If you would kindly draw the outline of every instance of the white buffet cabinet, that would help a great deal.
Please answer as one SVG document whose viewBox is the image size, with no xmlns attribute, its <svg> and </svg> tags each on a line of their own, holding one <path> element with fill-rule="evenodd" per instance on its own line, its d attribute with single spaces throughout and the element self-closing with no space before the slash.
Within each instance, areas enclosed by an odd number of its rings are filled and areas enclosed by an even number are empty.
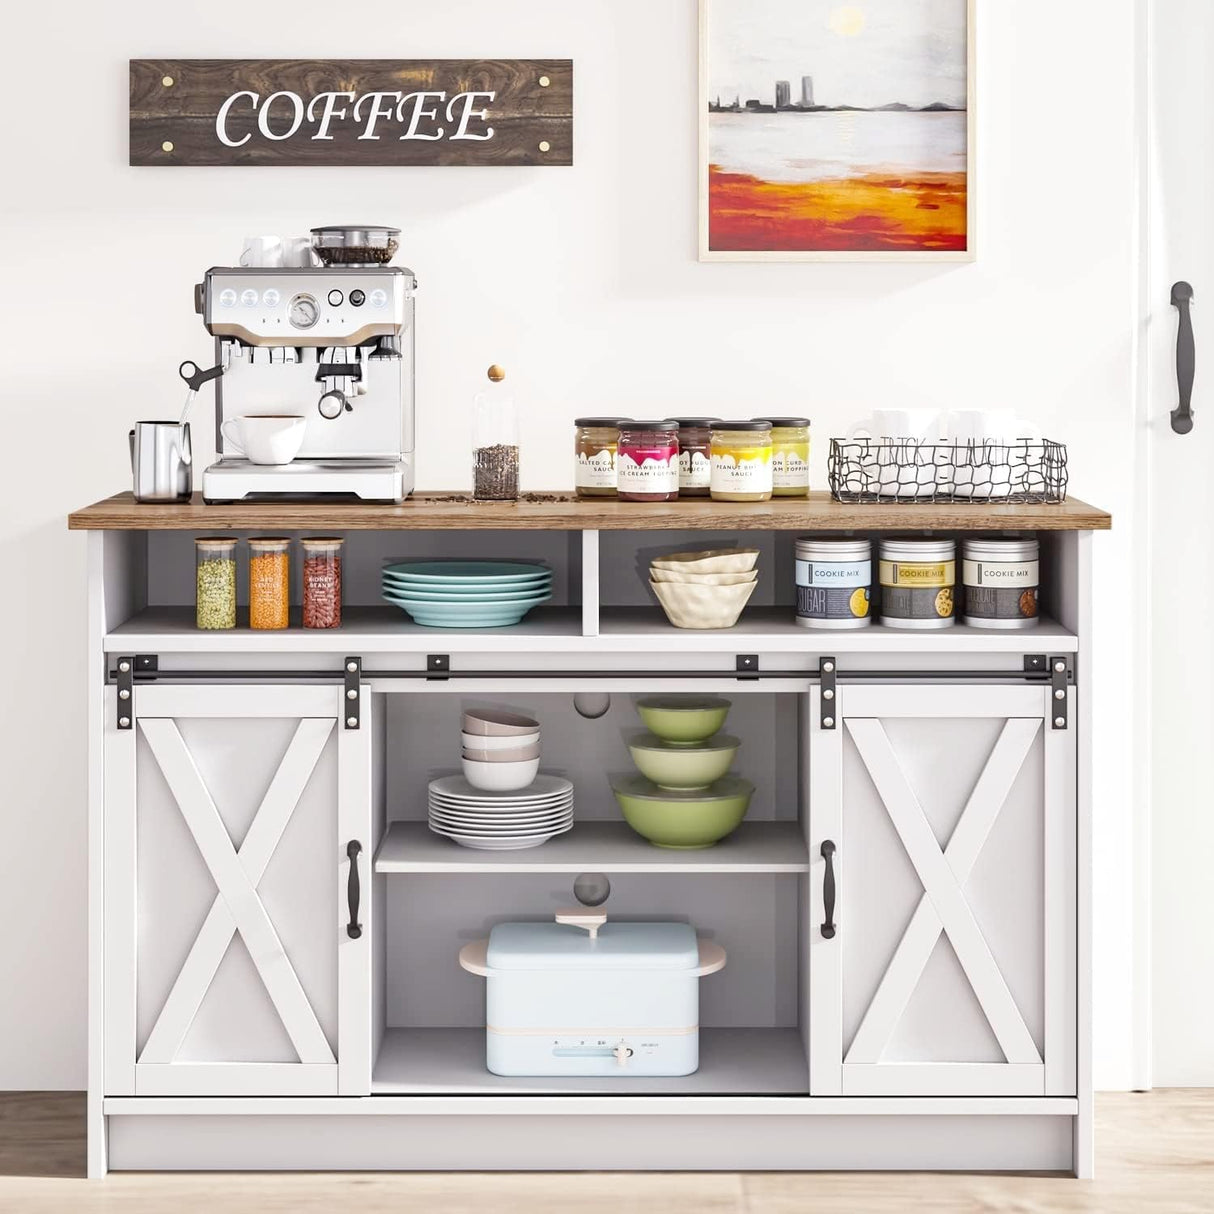
<svg viewBox="0 0 1214 1214">
<path fill-rule="evenodd" d="M 186 525 L 90 529 L 90 1175 L 113 1169 L 854 1169 L 1091 1171 L 1088 663 L 1090 530 L 1041 530 L 1043 619 L 1034 631 L 805 631 L 792 620 L 792 530 L 728 534 L 703 531 L 346 531 L 346 622 L 337 632 L 203 633 L 193 628 L 193 534 Z M 684 919 L 725 947 L 730 961 L 701 991 L 701 1067 L 685 1078 L 505 1079 L 484 1069 L 484 981 L 459 969 L 458 949 L 502 919 L 549 917 L 582 872 L 608 875 L 612 917 Z M 663 851 L 630 832 L 613 801 L 607 773 L 631 767 L 623 737 L 640 724 L 631 701 L 658 691 L 719 693 L 733 701 L 727 731 L 743 739 L 735 770 L 757 785 L 749 817 L 733 837 L 705 851 Z M 536 850 L 466 851 L 426 830 L 426 782 L 458 767 L 460 707 L 479 702 L 525 710 L 543 725 L 543 769 L 569 776 L 576 789 L 575 829 Z M 425 630 L 377 604 L 378 569 L 386 560 L 438 554 L 546 558 L 557 571 L 555 602 L 515 628 L 475 633 Z M 743 541 L 760 547 L 761 590 L 735 630 L 701 633 L 673 630 L 650 602 L 639 571 L 653 553 Z M 612 706 L 597 720 L 577 714 L 573 696 L 606 691 Z M 836 900 L 826 924 L 828 853 Z"/>
</svg>

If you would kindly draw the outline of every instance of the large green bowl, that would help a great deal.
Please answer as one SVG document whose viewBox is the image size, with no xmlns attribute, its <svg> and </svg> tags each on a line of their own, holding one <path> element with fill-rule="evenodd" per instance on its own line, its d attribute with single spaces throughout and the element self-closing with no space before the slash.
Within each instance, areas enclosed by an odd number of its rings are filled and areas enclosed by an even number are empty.
<svg viewBox="0 0 1214 1214">
<path fill-rule="evenodd" d="M 665 742 L 651 734 L 644 734 L 629 740 L 630 753 L 638 770 L 662 789 L 703 790 L 727 774 L 741 744 L 738 738 L 721 734 L 701 744 L 690 745 Z"/>
<path fill-rule="evenodd" d="M 729 776 L 716 782 L 706 790 L 690 791 L 662 790 L 644 777 L 630 776 L 613 780 L 613 791 L 625 819 L 635 832 L 659 847 L 688 850 L 710 847 L 733 832 L 744 818 L 754 791 L 753 783 L 739 777 Z"/>
<path fill-rule="evenodd" d="M 637 702 L 637 710 L 649 731 L 664 741 L 683 745 L 699 743 L 710 738 L 721 730 L 731 705 L 730 701 L 717 697 L 671 697 L 645 697 Z"/>
</svg>

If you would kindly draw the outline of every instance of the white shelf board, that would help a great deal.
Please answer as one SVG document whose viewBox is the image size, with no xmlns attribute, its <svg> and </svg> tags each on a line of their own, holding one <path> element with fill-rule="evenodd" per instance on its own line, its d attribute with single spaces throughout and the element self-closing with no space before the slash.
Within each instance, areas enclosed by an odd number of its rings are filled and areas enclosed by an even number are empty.
<svg viewBox="0 0 1214 1214">
<path fill-rule="evenodd" d="M 700 1029 L 700 1066 L 695 1074 L 675 1078 L 583 1077 L 559 1078 L 499 1077 L 485 1067 L 485 1033 L 483 1028 L 440 1029 L 434 1028 L 406 1029 L 387 1029 L 372 1073 L 372 1095 L 482 1095 L 525 1096 L 568 1094 L 581 1095 L 802 1095 L 808 1093 L 808 1067 L 798 1029 Z"/>
<path fill-rule="evenodd" d="M 1059 653 L 1077 652 L 1078 638 L 1053 620 L 1042 616 L 1035 628 L 1019 630 L 991 630 L 970 626 L 961 621 L 949 628 L 933 630 L 902 629 L 876 621 L 867 628 L 855 630 L 814 630 L 797 625 L 792 606 L 747 608 L 733 629 L 691 630 L 672 628 L 659 609 L 639 607 L 622 608 L 604 607 L 600 610 L 600 640 L 629 651 L 718 651 L 736 653 L 742 640 L 750 650 L 840 654 L 861 653 L 1019 653 L 1043 649 Z"/>
<path fill-rule="evenodd" d="M 324 630 L 302 629 L 297 611 L 292 612 L 292 627 L 281 631 L 252 630 L 244 623 L 230 632 L 197 630 L 193 607 L 148 607 L 105 636 L 105 652 L 244 653 L 310 653 L 317 654 L 432 653 L 438 647 L 444 652 L 505 652 L 527 649 L 533 641 L 538 649 L 578 648 L 582 643 L 582 607 L 551 607 L 534 609 L 521 623 L 506 628 L 445 630 L 418 626 L 398 608 L 386 606 L 344 607 L 341 628 Z M 241 608 L 237 618 L 246 619 L 248 614 Z"/>
<path fill-rule="evenodd" d="M 465 848 L 430 831 L 424 822 L 392 822 L 374 858 L 376 873 L 575 873 L 586 871 L 613 873 L 801 873 L 809 871 L 808 847 L 797 823 L 746 821 L 735 833 L 711 848 L 683 851 L 655 847 L 633 832 L 625 822 L 577 822 L 572 830 L 536 848 L 519 851 L 481 851 Z"/>
<path fill-rule="evenodd" d="M 1043 617 L 1036 628 L 1025 630 L 985 630 L 961 623 L 942 630 L 902 630 L 877 622 L 863 630 L 817 631 L 798 627 L 791 607 L 749 608 L 733 629 L 687 630 L 672 627 L 658 608 L 601 608 L 598 636 L 583 636 L 582 607 L 538 607 L 518 625 L 491 629 L 436 629 L 417 626 L 400 610 L 388 606 L 346 607 L 340 629 L 303 630 L 295 612 L 292 627 L 282 631 L 254 631 L 243 625 L 231 631 L 201 631 L 195 627 L 193 607 L 148 607 L 106 635 L 103 646 L 108 653 L 305 654 L 344 655 L 354 651 L 362 655 L 436 652 L 493 654 L 536 652 L 595 654 L 623 653 L 734 654 L 739 651 L 802 654 L 809 660 L 819 654 L 1017 654 L 1032 650 L 1067 654 L 1078 651 L 1078 638 L 1054 621 Z"/>
</svg>

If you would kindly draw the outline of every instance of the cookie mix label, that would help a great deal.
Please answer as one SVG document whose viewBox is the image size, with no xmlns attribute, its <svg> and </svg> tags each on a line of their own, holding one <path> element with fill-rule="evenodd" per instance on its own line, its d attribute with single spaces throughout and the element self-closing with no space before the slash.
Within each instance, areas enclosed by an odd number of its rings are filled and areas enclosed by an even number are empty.
<svg viewBox="0 0 1214 1214">
<path fill-rule="evenodd" d="M 967 559 L 963 561 L 963 581 L 966 586 L 977 587 L 1036 587 L 1039 583 L 1039 561 L 1033 561 L 1013 564 L 1005 562 L 976 561 Z"/>
<path fill-rule="evenodd" d="M 814 562 L 796 559 L 796 585 L 810 587 L 830 587 L 835 586 L 858 587 L 869 587 L 872 579 L 870 560 L 851 562 Z"/>
<path fill-rule="evenodd" d="M 648 458 L 639 464 L 628 454 L 619 454 L 617 461 L 617 482 L 619 491 L 631 493 L 654 493 L 669 494 L 677 492 L 679 485 L 679 471 L 677 459 L 659 460 Z"/>
<path fill-rule="evenodd" d="M 910 563 L 881 560 L 879 564 L 880 583 L 884 587 L 951 587 L 955 583 L 956 577 L 955 561 L 927 563 L 918 562 Z"/>
<path fill-rule="evenodd" d="M 615 452 L 611 449 L 604 449 L 588 457 L 584 452 L 577 455 L 575 463 L 575 487 L 616 488 L 616 471 Z"/>
<path fill-rule="evenodd" d="M 711 479 L 711 464 L 709 459 L 703 452 L 687 450 L 680 453 L 679 460 L 679 481 L 680 489 L 701 488 L 709 488 Z"/>
</svg>

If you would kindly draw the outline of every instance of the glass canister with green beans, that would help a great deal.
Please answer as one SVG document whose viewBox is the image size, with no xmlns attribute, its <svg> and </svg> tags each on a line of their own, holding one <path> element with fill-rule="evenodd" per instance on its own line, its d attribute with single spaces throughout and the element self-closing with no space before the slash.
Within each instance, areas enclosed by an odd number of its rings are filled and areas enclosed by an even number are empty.
<svg viewBox="0 0 1214 1214">
<path fill-rule="evenodd" d="M 223 630 L 236 628 L 236 540 L 228 537 L 204 537 L 195 540 L 196 560 L 196 626 L 203 630 Z"/>
</svg>

